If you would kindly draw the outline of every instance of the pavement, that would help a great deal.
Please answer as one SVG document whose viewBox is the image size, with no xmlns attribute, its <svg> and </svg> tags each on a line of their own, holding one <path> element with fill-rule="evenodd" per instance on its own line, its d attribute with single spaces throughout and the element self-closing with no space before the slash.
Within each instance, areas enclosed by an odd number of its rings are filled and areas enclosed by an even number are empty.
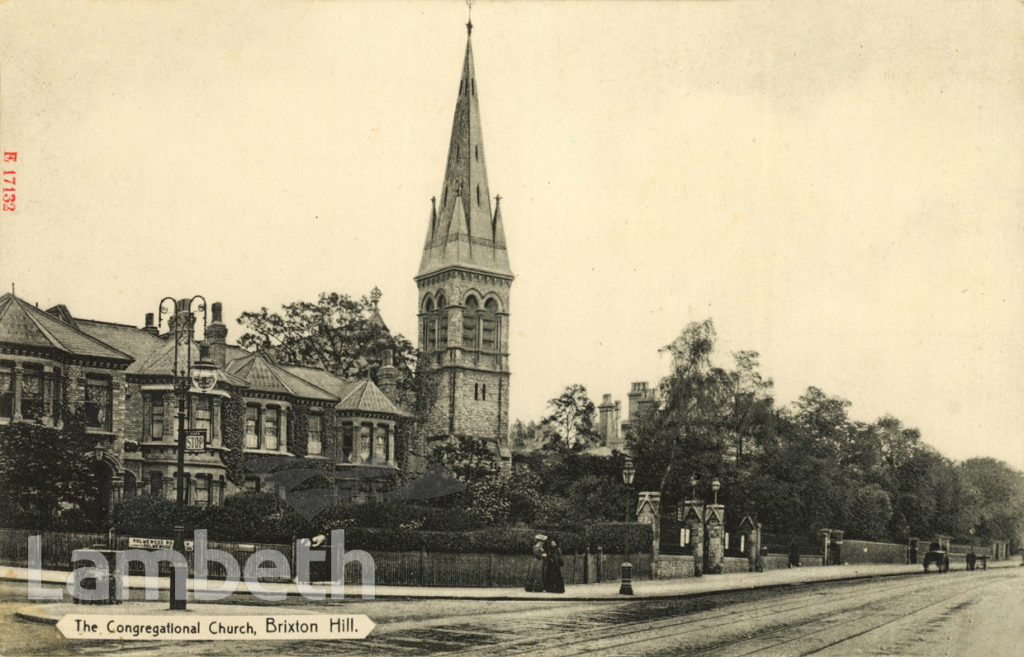
<svg viewBox="0 0 1024 657">
<path fill-rule="evenodd" d="M 579 601 L 646 599 L 672 599 L 731 591 L 799 585 L 818 582 L 917 574 L 922 572 L 922 565 L 860 564 L 854 565 L 801 567 L 766 571 L 652 580 L 642 579 L 632 581 L 633 596 L 619 594 L 619 581 L 566 586 L 565 594 L 530 592 L 517 588 L 380 586 L 374 587 L 372 600 L 526 600 Z M 99 613 L 115 611 L 121 614 L 156 614 L 167 612 L 167 601 L 131 601 L 114 606 L 73 604 L 69 602 L 31 604 L 18 610 L 17 616 L 25 620 L 54 624 L 66 613 Z M 200 611 L 204 614 L 266 614 L 268 605 L 228 604 L 196 601 L 190 596 L 189 611 Z M 72 575 L 68 571 L 44 570 L 39 573 L 39 582 L 44 585 L 64 586 Z M 129 589 L 142 589 L 149 579 L 162 591 L 169 590 L 170 582 L 168 577 L 150 578 L 130 575 L 128 582 Z M 28 583 L 28 568 L 0 566 L 0 580 Z M 301 596 L 298 583 L 261 583 L 262 588 L 292 596 Z M 345 599 L 357 603 L 362 598 L 360 585 L 346 584 L 343 589 Z M 326 606 L 304 607 L 289 605 L 288 613 L 331 613 Z M 1017 567 L 1022 565 L 1019 560 L 989 562 L 988 568 Z M 235 593 L 257 595 L 245 581 L 238 583 Z M 330 584 L 314 583 L 306 586 L 330 596 Z M 217 586 L 196 588 L 196 581 L 189 579 L 189 591 L 215 591 Z M 964 570 L 963 564 L 952 564 L 952 570 Z M 930 570 L 929 576 L 937 577 L 942 575 Z M 212 581 L 216 585 L 223 585 L 222 581 Z"/>
</svg>

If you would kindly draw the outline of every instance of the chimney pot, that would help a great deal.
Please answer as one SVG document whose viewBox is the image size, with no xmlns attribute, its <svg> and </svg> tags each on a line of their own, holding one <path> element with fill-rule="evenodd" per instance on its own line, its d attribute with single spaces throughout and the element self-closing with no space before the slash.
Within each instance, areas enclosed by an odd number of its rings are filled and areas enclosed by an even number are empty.
<svg viewBox="0 0 1024 657">
<path fill-rule="evenodd" d="M 212 305 L 212 323 L 222 323 L 222 302 L 214 302 Z"/>
<path fill-rule="evenodd" d="M 145 313 L 145 327 L 149 328 L 154 325 L 154 313 Z"/>
</svg>

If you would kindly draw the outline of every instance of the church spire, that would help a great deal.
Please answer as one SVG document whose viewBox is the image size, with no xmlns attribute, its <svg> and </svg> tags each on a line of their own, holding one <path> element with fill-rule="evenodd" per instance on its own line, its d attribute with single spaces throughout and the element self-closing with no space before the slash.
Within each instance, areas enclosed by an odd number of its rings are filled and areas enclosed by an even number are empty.
<svg viewBox="0 0 1024 657">
<path fill-rule="evenodd" d="M 467 40 L 452 128 L 443 184 L 435 219 L 433 211 L 418 276 L 424 276 L 451 267 L 463 267 L 512 278 L 500 215 L 492 211 L 486 168 L 471 38 L 472 20 L 467 23 Z"/>
</svg>

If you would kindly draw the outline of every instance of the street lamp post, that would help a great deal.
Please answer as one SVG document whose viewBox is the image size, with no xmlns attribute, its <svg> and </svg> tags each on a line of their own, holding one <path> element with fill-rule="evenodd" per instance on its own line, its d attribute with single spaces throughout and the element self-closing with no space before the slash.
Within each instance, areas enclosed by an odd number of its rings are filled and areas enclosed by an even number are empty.
<svg viewBox="0 0 1024 657">
<path fill-rule="evenodd" d="M 623 483 L 627 486 L 632 487 L 636 471 L 633 459 L 627 455 L 624 462 L 622 473 L 622 477 Z M 629 522 L 632 514 L 630 510 L 632 503 L 632 488 L 630 491 L 630 496 L 627 500 L 625 519 L 626 522 Z"/>
<path fill-rule="evenodd" d="M 178 406 L 178 434 L 176 476 L 176 502 L 179 518 L 183 517 L 185 502 L 184 477 L 184 465 L 187 440 L 186 413 L 189 391 L 194 386 L 201 391 L 210 390 L 216 383 L 216 366 L 209 358 L 209 346 L 205 341 L 200 347 L 199 360 L 192 364 L 192 347 L 196 318 L 192 308 L 196 306 L 195 311 L 203 315 L 204 338 L 207 320 L 206 299 L 199 294 L 189 299 L 176 300 L 172 297 L 166 297 L 159 302 L 158 328 L 164 315 L 173 314 L 173 319 L 168 319 L 168 326 L 174 338 L 174 358 L 171 369 Z M 186 610 L 187 586 L 178 583 L 178 568 L 171 568 L 170 610 Z M 184 555 L 184 527 L 175 524 L 173 550 L 180 555 Z M 166 301 L 171 301 L 171 310 L 165 310 Z M 180 360 L 184 354 L 184 363 Z"/>
</svg>

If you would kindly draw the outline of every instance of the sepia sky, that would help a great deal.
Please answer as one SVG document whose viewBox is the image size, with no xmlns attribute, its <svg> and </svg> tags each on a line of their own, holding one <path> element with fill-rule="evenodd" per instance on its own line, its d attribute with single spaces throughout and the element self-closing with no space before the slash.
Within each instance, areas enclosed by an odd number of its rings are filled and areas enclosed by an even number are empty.
<svg viewBox="0 0 1024 657">
<path fill-rule="evenodd" d="M 1024 129 L 1024 4 L 1017 2 L 480 2 L 473 5 L 473 44 L 491 193 L 500 194 L 513 272 L 511 316 L 512 418 L 536 419 L 565 384 L 582 382 L 597 401 L 607 391 L 624 400 L 631 381 L 658 381 L 669 365 L 658 353 L 688 322 L 713 317 L 719 334 L 718 362 L 728 366 L 732 350 L 755 349 L 781 403 L 789 403 L 811 385 L 852 401 L 851 417 L 868 421 L 891 412 L 952 459 L 992 455 L 1024 469 Z M 415 340 L 416 274 L 433 196 L 439 196 L 465 44 L 466 5 L 461 2 L 9 2 L 0 4 L 0 150 L 18 152 L 15 213 L 0 213 L 0 286 L 44 307 L 64 302 L 76 316 L 139 324 L 162 296 L 201 294 L 224 303 L 231 338 L 239 337 L 238 313 L 336 291 L 360 295 L 379 285 L 389 327 Z"/>
</svg>

